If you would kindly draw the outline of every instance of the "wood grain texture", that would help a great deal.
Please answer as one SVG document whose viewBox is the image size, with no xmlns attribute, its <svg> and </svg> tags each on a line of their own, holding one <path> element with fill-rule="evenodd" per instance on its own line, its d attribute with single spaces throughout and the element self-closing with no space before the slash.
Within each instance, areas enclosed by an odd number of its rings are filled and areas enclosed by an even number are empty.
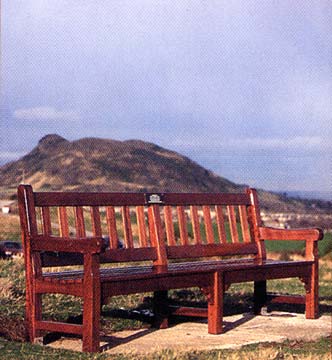
<svg viewBox="0 0 332 360">
<path fill-rule="evenodd" d="M 78 238 L 85 237 L 86 237 L 86 233 L 84 217 L 84 212 L 83 207 L 79 206 L 76 206 L 75 209 L 75 221 L 76 235 Z"/>
<path fill-rule="evenodd" d="M 110 249 L 117 249 L 119 245 L 119 240 L 117 228 L 116 223 L 116 219 L 115 210 L 113 206 L 107 206 L 106 209 L 106 218 L 108 230 L 109 238 Z"/>
<path fill-rule="evenodd" d="M 167 205 L 165 206 L 164 207 L 165 226 L 166 232 L 167 242 L 169 246 L 174 246 L 176 245 L 176 241 L 175 236 L 173 218 L 172 207 L 168 205 Z"/>
<path fill-rule="evenodd" d="M 190 209 L 191 219 L 193 231 L 194 240 L 194 244 L 198 245 L 202 244 L 202 241 L 200 229 L 200 224 L 199 219 L 197 206 L 191 206 Z"/>
<path fill-rule="evenodd" d="M 209 244 L 214 244 L 214 233 L 212 224 L 211 215 L 210 206 L 205 205 L 201 208 L 203 208 L 203 213 L 205 228 L 206 237 L 208 245 Z"/>
<path fill-rule="evenodd" d="M 237 226 L 237 222 L 235 210 L 234 206 L 227 206 L 228 217 L 230 229 L 231 237 L 231 242 L 235 243 L 239 243 L 239 236 Z"/>
<path fill-rule="evenodd" d="M 187 220 L 184 208 L 183 206 L 177 206 L 177 212 L 179 229 L 180 237 L 180 241 L 181 245 L 188 245 L 189 243 L 188 235 Z"/>
<path fill-rule="evenodd" d="M 125 247 L 128 248 L 132 248 L 134 247 L 132 230 L 130 214 L 130 210 L 129 206 L 123 206 L 121 212 L 122 210 L 122 219 L 123 225 L 124 239 Z"/>
</svg>

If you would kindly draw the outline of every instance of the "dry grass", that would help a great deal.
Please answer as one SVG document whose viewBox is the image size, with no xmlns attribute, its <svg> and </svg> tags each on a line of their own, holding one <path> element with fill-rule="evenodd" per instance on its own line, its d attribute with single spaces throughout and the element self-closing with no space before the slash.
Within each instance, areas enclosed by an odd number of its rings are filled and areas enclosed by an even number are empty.
<svg viewBox="0 0 332 360">
<path fill-rule="evenodd" d="M 0 336 L 4 337 L 6 339 L 13 341 L 25 341 L 26 339 L 26 332 L 24 323 L 21 319 L 13 318 L 7 316 L 2 314 L 0 314 Z"/>
<path fill-rule="evenodd" d="M 251 360 L 258 360 L 256 359 L 263 360 L 301 360 L 331 360 L 331 356 L 329 354 L 321 355 L 323 354 L 317 355 L 311 355 L 313 354 L 305 355 L 300 355 L 286 354 L 281 350 L 277 350 L 274 348 L 270 348 L 266 349 L 261 349 L 253 351 L 247 352 L 240 352 L 235 354 L 227 355 L 227 359 L 232 360 L 244 360 L 242 359 Z M 219 359 L 226 359 L 225 357 L 220 356 Z"/>
<path fill-rule="evenodd" d="M 12 214 L 4 214 L 0 213 L 0 230 L 1 228 L 0 236 L 0 240 L 11 240 L 20 241 L 20 224 L 18 215 Z"/>
<path fill-rule="evenodd" d="M 13 295 L 12 290 L 12 285 L 13 287 L 12 281 L 8 278 L 0 278 L 0 298 L 8 298 L 8 299 L 12 298 Z"/>
</svg>

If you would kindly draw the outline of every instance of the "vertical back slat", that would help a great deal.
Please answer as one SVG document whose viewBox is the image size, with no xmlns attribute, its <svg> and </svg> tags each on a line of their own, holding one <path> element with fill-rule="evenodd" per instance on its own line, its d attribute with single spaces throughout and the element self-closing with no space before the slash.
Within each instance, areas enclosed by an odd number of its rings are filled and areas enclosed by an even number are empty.
<svg viewBox="0 0 332 360">
<path fill-rule="evenodd" d="M 177 210 L 179 227 L 180 237 L 180 241 L 181 245 L 187 245 L 189 244 L 188 237 L 187 223 L 185 211 L 183 206 L 177 206 Z"/>
<path fill-rule="evenodd" d="M 164 207 L 164 212 L 165 224 L 166 232 L 167 242 L 169 246 L 175 246 L 176 244 L 174 230 L 173 220 L 172 211 L 172 207 L 167 205 L 165 206 Z"/>
<path fill-rule="evenodd" d="M 62 206 L 58 207 L 58 215 L 60 232 L 60 236 L 63 237 L 69 237 L 69 229 L 68 222 L 67 211 L 66 207 Z"/>
<path fill-rule="evenodd" d="M 238 243 L 239 241 L 239 237 L 237 227 L 236 219 L 236 215 L 234 206 L 227 206 L 228 216 L 230 228 L 231 237 L 231 241 L 234 243 Z"/>
<path fill-rule="evenodd" d="M 102 235 L 101 223 L 99 207 L 97 206 L 92 206 L 91 209 L 91 213 L 92 229 L 93 235 L 97 237 L 101 237 Z"/>
<path fill-rule="evenodd" d="M 131 224 L 130 215 L 130 211 L 129 206 L 123 206 L 122 209 L 123 230 L 124 232 L 124 241 L 127 249 L 128 248 L 133 248 L 133 240 Z"/>
<path fill-rule="evenodd" d="M 194 243 L 197 244 L 202 244 L 202 242 L 200 230 L 200 224 L 199 219 L 197 206 L 191 206 L 190 209 L 192 225 L 194 238 Z"/>
<path fill-rule="evenodd" d="M 167 266 L 167 257 L 166 248 L 164 240 L 164 236 L 162 230 L 160 214 L 160 209 L 158 205 L 151 205 L 148 209 L 148 218 L 150 237 L 152 246 L 156 248 L 157 252 L 157 260 L 154 261 L 154 265 L 159 266 Z"/>
<path fill-rule="evenodd" d="M 250 236 L 249 228 L 247 211 L 246 206 L 239 206 L 239 211 L 241 226 L 243 242 L 248 243 L 251 241 Z"/>
<path fill-rule="evenodd" d="M 203 209 L 203 213 L 205 228 L 206 236 L 208 245 L 209 244 L 214 244 L 214 236 L 213 227 L 212 223 L 211 216 L 210 206 L 205 205 L 201 208 Z"/>
<path fill-rule="evenodd" d="M 110 239 L 110 249 L 114 249 L 118 248 L 119 240 L 116 225 L 116 219 L 115 210 L 113 206 L 108 206 L 106 209 L 106 218 L 108 230 L 108 232 Z"/>
<path fill-rule="evenodd" d="M 82 207 L 77 206 L 76 208 L 75 206 L 75 221 L 76 233 L 76 237 L 80 238 L 81 237 L 86 237 L 85 223 L 84 218 L 84 211 Z"/>
<path fill-rule="evenodd" d="M 146 225 L 145 220 L 144 207 L 142 206 L 137 206 L 136 209 L 137 222 L 138 230 L 139 241 L 140 247 L 147 247 L 147 240 Z"/>
<path fill-rule="evenodd" d="M 42 216 L 42 221 L 43 229 L 43 233 L 48 236 L 52 235 L 52 229 L 51 220 L 50 211 L 49 207 L 43 207 L 41 208 Z"/>
<path fill-rule="evenodd" d="M 216 214 L 217 226 L 219 238 L 220 243 L 226 243 L 227 241 L 225 226 L 224 219 L 223 210 L 222 206 L 218 205 L 216 207 L 215 205 Z"/>
</svg>

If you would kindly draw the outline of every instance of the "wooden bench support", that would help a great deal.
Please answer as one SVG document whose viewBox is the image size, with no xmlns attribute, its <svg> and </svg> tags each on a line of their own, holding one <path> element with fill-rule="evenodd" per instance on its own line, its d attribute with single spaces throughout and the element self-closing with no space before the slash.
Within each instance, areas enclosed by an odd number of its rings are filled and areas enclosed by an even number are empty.
<svg viewBox="0 0 332 360">
<path fill-rule="evenodd" d="M 213 283 L 211 287 L 211 292 L 208 298 L 208 332 L 211 334 L 221 334 L 222 332 L 223 324 L 222 326 L 223 310 L 224 284 L 223 272 L 215 272 L 213 275 Z"/>
<path fill-rule="evenodd" d="M 266 305 L 267 299 L 267 285 L 266 281 L 255 281 L 254 284 L 254 314 L 261 314 L 262 308 Z"/>
<path fill-rule="evenodd" d="M 83 351 L 90 352 L 95 352 L 99 351 L 100 336 L 99 332 L 101 307 L 100 288 L 99 259 L 98 254 L 84 254 L 84 279 L 83 283 L 85 288 L 83 299 Z"/>
<path fill-rule="evenodd" d="M 305 283 L 306 293 L 306 319 L 314 319 L 318 318 L 319 314 L 319 288 L 318 290 L 319 282 L 319 275 L 318 252 L 318 245 L 317 241 L 309 241 L 306 247 L 306 258 L 314 261 L 311 267 L 311 275 Z"/>
<path fill-rule="evenodd" d="M 168 328 L 169 324 L 169 315 L 168 295 L 168 291 L 156 291 L 154 292 L 153 301 L 153 306 L 154 320 L 153 324 L 155 328 L 163 329 Z"/>
<path fill-rule="evenodd" d="M 29 322 L 29 339 L 32 339 L 32 342 L 34 342 L 34 339 L 37 339 L 41 337 L 41 332 L 36 325 L 38 321 L 41 321 L 42 317 L 42 295 L 37 293 L 33 293 L 32 297 L 32 301 L 31 308 L 32 309 L 26 310 L 30 315 L 31 320 Z"/>
</svg>

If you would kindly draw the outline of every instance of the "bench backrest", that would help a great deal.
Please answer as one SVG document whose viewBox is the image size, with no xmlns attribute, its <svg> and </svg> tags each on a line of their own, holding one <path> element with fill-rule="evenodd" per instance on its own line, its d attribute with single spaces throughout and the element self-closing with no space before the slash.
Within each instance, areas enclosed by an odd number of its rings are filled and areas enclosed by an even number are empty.
<svg viewBox="0 0 332 360">
<path fill-rule="evenodd" d="M 101 262 L 153 261 L 155 265 L 166 266 L 169 259 L 199 258 L 217 256 L 251 255 L 261 258 L 265 256 L 264 243 L 259 240 L 257 228 L 261 225 L 256 191 L 248 188 L 245 193 L 222 193 L 216 194 L 198 193 L 194 194 L 182 193 L 149 194 L 139 193 L 91 193 L 69 192 L 33 192 L 31 185 L 19 185 L 18 196 L 23 242 L 26 256 L 30 256 L 29 248 L 34 238 L 39 235 L 47 236 L 49 241 L 52 236 L 68 238 L 103 237 L 107 248 L 101 258 Z M 46 251 L 42 255 L 40 264 L 44 266 L 71 265 L 82 263 L 82 257 L 75 255 L 54 254 Z"/>
</svg>

